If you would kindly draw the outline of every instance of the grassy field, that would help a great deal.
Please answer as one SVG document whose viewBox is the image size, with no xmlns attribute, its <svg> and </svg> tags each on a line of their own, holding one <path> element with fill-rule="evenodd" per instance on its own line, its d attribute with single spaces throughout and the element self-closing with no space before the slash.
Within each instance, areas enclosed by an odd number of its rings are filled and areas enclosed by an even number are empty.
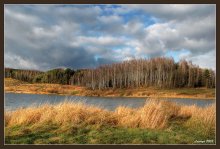
<svg viewBox="0 0 220 149">
<path fill-rule="evenodd" d="M 95 90 L 91 90 L 84 87 L 68 85 L 54 84 L 32 84 L 25 82 L 24 82 L 9 78 L 5 78 L 5 91 L 8 92 L 22 93 L 41 94 L 63 94 L 68 95 L 89 96 L 95 96 L 116 97 L 154 97 L 175 98 L 193 98 L 210 99 L 214 99 L 215 97 L 215 89 L 199 88 L 184 88 L 166 89 L 162 89 L 150 87 L 135 88 L 129 89 L 117 89 Z"/>
<path fill-rule="evenodd" d="M 44 104 L 38 107 L 32 108 L 19 109 L 15 111 L 5 113 L 5 143 L 8 144 L 193 144 L 199 143 L 198 141 L 206 141 L 204 143 L 210 143 L 215 144 L 215 129 L 216 113 L 215 104 L 209 106 L 205 108 L 200 108 L 196 106 L 181 106 L 170 102 L 151 100 L 149 103 L 138 109 L 133 109 L 126 107 L 119 107 L 114 111 L 108 111 L 98 107 L 90 106 L 79 103 L 66 102 L 55 105 Z"/>
</svg>

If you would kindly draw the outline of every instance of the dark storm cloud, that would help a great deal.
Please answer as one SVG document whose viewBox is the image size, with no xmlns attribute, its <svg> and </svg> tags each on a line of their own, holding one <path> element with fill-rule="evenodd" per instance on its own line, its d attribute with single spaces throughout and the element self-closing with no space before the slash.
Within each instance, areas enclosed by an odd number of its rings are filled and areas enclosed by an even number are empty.
<svg viewBox="0 0 220 149">
<path fill-rule="evenodd" d="M 170 51 L 178 51 L 182 52 L 182 49 L 186 49 L 190 52 L 180 54 L 179 58 L 183 55 L 188 59 L 203 67 L 207 67 L 215 69 L 215 34 L 216 22 L 215 5 L 5 5 L 4 16 L 5 14 L 5 66 L 17 68 L 39 69 L 44 70 L 59 67 L 84 68 L 95 67 L 102 64 L 106 64 L 134 58 L 160 56 L 165 54 Z M 205 64 L 201 61 L 207 61 Z"/>
</svg>

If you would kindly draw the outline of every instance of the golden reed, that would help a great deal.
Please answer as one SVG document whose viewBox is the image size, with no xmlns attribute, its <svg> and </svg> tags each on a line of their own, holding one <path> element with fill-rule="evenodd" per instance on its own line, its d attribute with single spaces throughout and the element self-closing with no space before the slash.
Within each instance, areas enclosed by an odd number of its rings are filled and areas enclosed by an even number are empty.
<svg viewBox="0 0 220 149">
<path fill-rule="evenodd" d="M 147 128 L 158 129 L 167 127 L 172 120 L 183 120 L 187 125 L 192 126 L 204 127 L 207 131 L 211 129 L 215 129 L 216 115 L 216 108 L 215 104 L 213 104 L 204 108 L 201 108 L 194 105 L 190 106 L 186 106 L 178 105 L 172 102 L 155 100 L 151 100 L 142 107 L 134 109 L 126 107 L 119 107 L 114 111 L 108 111 L 103 109 L 99 107 L 91 106 L 86 105 L 82 103 L 75 103 L 68 101 L 55 105 L 46 104 L 36 107 L 21 108 L 15 111 L 5 113 L 5 126 L 8 127 L 18 125 L 28 125 L 37 124 L 54 123 L 62 125 L 68 124 L 103 125 L 119 126 L 133 128 Z"/>
</svg>

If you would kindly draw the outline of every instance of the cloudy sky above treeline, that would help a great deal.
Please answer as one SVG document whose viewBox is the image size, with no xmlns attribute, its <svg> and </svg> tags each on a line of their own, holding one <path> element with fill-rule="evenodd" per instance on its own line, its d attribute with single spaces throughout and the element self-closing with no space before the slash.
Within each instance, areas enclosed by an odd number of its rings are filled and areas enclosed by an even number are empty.
<svg viewBox="0 0 220 149">
<path fill-rule="evenodd" d="M 215 36 L 216 26 L 216 9 L 215 5 L 208 4 L 196 5 L 172 5 L 168 4 L 158 5 L 149 5 L 144 5 L 4 5 L 4 30 L 5 42 L 4 57 L 5 67 L 28 69 L 46 70 L 61 67 L 69 67 L 74 69 L 85 68 L 93 68 L 100 65 L 123 61 L 135 58 L 148 58 L 162 56 L 173 57 L 176 62 L 182 59 L 191 60 L 192 63 L 204 68 L 216 69 L 216 40 Z"/>
</svg>

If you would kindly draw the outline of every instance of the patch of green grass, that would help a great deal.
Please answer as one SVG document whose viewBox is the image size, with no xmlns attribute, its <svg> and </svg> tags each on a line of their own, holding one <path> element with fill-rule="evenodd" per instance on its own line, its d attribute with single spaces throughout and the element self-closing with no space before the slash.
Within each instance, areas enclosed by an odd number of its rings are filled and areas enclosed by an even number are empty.
<svg viewBox="0 0 220 149">
<path fill-rule="evenodd" d="M 157 88 L 155 89 L 161 92 L 170 93 L 175 93 L 179 95 L 206 95 L 211 97 L 215 96 L 215 88 L 178 88 L 172 89 L 174 88 L 168 89 L 163 89 Z"/>
<path fill-rule="evenodd" d="M 202 91 L 204 94 L 203 90 L 199 90 L 193 89 L 194 90 L 190 89 L 183 89 L 180 91 L 178 91 L 178 94 L 189 95 L 191 95 L 200 94 Z"/>
<path fill-rule="evenodd" d="M 131 96 L 132 95 L 132 91 L 127 91 L 125 95 L 127 96 Z"/>
<path fill-rule="evenodd" d="M 130 128 L 126 128 L 109 126 L 87 125 L 69 125 L 61 126 L 53 124 L 43 124 L 39 126 L 21 126 L 7 127 L 6 130 L 5 143 L 8 144 L 189 144 L 194 143 L 195 140 L 205 140 L 210 139 L 214 140 L 215 136 L 214 134 L 205 135 L 198 131 L 190 129 L 183 124 L 172 122 L 168 128 L 164 129 L 152 129 Z"/>
<path fill-rule="evenodd" d="M 79 91 L 75 91 L 77 90 L 73 91 L 70 93 L 73 95 L 79 94 Z"/>
<path fill-rule="evenodd" d="M 121 92 L 119 96 L 122 97 L 124 96 L 124 92 Z"/>
</svg>

